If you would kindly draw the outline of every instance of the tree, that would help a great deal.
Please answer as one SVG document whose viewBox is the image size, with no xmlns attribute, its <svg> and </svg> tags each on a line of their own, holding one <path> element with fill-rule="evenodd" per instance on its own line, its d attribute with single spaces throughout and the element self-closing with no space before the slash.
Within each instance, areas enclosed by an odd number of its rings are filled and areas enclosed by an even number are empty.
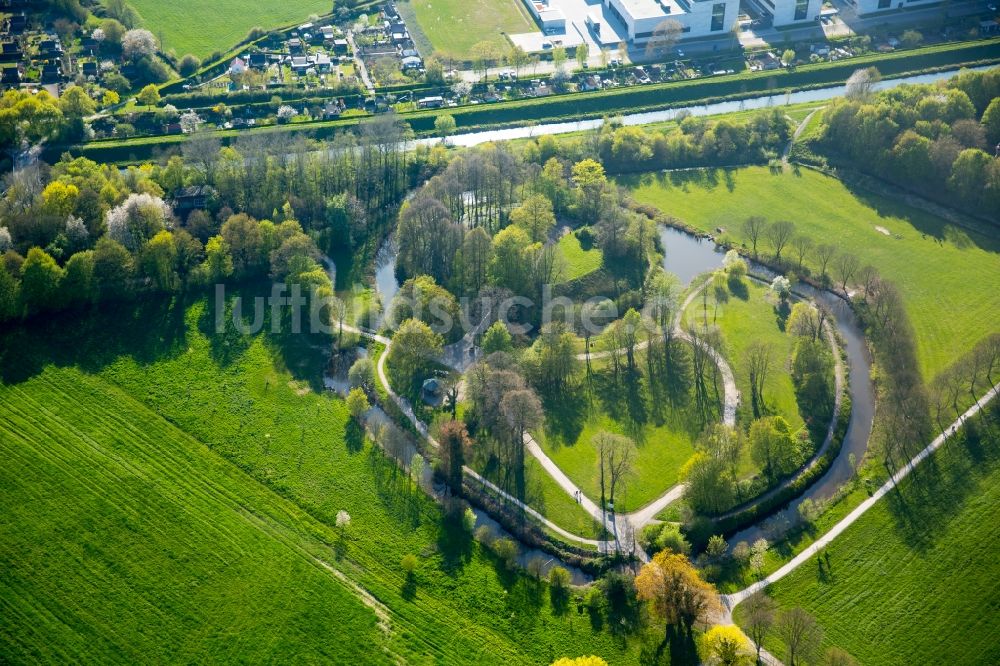
<svg viewBox="0 0 1000 666">
<path fill-rule="evenodd" d="M 585 68 L 589 59 L 589 47 L 587 42 L 583 42 L 576 47 L 575 56 L 581 68 Z"/>
<path fill-rule="evenodd" d="M 154 84 L 149 84 L 141 89 L 137 96 L 137 101 L 151 108 L 159 103 L 161 99 L 160 93 L 158 87 Z"/>
<path fill-rule="evenodd" d="M 201 66 L 201 60 L 195 56 L 189 53 L 184 55 L 180 60 L 178 66 L 178 70 L 181 75 L 185 77 L 193 75 Z"/>
<path fill-rule="evenodd" d="M 790 49 L 786 49 L 781 56 L 781 60 L 782 64 L 788 67 L 792 64 L 795 59 L 796 55 L 794 50 Z"/>
<path fill-rule="evenodd" d="M 21 296 L 26 312 L 32 314 L 54 309 L 60 304 L 60 283 L 64 275 L 63 271 L 52 257 L 40 248 L 34 247 L 29 250 L 21 269 Z"/>
<path fill-rule="evenodd" d="M 984 112 L 982 116 L 981 122 L 985 129 L 988 142 L 992 145 L 1000 144 L 1000 96 L 992 99 Z"/>
<path fill-rule="evenodd" d="M 544 242 L 556 222 L 551 201 L 545 196 L 541 194 L 535 194 L 527 198 L 516 208 L 511 211 L 510 216 L 511 223 L 521 227 L 528 235 L 532 242 Z"/>
<path fill-rule="evenodd" d="M 91 115 L 96 109 L 96 104 L 92 98 L 88 95 L 85 89 L 77 85 L 71 85 L 65 89 L 59 99 L 59 106 L 63 113 L 67 118 L 78 119 Z"/>
<path fill-rule="evenodd" d="M 360 388 L 367 395 L 373 395 L 375 388 L 375 367 L 373 362 L 370 357 L 365 356 L 357 359 L 352 365 L 348 372 L 348 379 L 350 386 Z"/>
<path fill-rule="evenodd" d="M 819 648 L 822 638 L 823 632 L 813 616 L 800 607 L 796 607 L 782 612 L 778 616 L 776 625 L 778 634 L 786 646 L 787 661 L 790 666 L 794 666 L 798 663 L 811 660 Z"/>
<path fill-rule="evenodd" d="M 205 247 L 205 260 L 203 264 L 203 270 L 206 280 L 210 283 L 220 283 L 233 274 L 233 261 L 227 244 L 222 236 L 213 236 L 208 241 Z"/>
<path fill-rule="evenodd" d="M 721 459 L 704 451 L 697 451 L 682 467 L 680 476 L 686 484 L 685 497 L 693 510 L 703 513 L 718 513 L 732 506 L 734 483 L 729 477 L 726 463 Z"/>
<path fill-rule="evenodd" d="M 7 321 L 15 318 L 19 313 L 19 287 L 18 283 L 7 268 L 4 262 L 0 261 L 0 322 Z"/>
<path fill-rule="evenodd" d="M 774 623 L 776 603 L 762 591 L 758 590 L 748 597 L 745 602 L 745 619 L 744 624 L 750 638 L 755 645 L 757 663 L 761 662 L 760 655 L 762 645 L 770 633 Z"/>
<path fill-rule="evenodd" d="M 113 90 L 106 90 L 102 97 L 101 105 L 106 108 L 116 105 L 120 103 L 120 97 L 119 93 Z"/>
<path fill-rule="evenodd" d="M 456 131 L 457 124 L 453 115 L 449 114 L 441 114 L 435 118 L 435 122 L 434 124 L 436 133 L 444 139 L 445 139 Z"/>
<path fill-rule="evenodd" d="M 513 45 L 507 55 L 507 61 L 510 66 L 514 68 L 516 75 L 520 76 L 520 71 L 532 61 L 532 57 L 524 51 L 522 47 L 515 45 Z"/>
<path fill-rule="evenodd" d="M 501 56 L 500 48 L 494 41 L 488 40 L 484 40 L 473 45 L 470 50 L 473 58 L 473 70 L 482 72 L 485 80 L 488 80 L 488 69 L 496 64 Z"/>
<path fill-rule="evenodd" d="M 804 261 L 807 254 L 812 250 L 813 244 L 812 239 L 804 235 L 800 234 L 793 237 L 791 241 L 791 245 L 796 254 L 798 270 L 801 271 L 803 268 Z"/>
<path fill-rule="evenodd" d="M 653 612 L 668 626 L 680 625 L 689 631 L 696 621 L 705 621 L 721 609 L 715 587 L 701 579 L 697 570 L 691 565 L 686 556 L 665 550 L 656 554 L 649 563 L 645 564 L 636 577 L 635 582 L 639 598 L 649 603 Z"/>
<path fill-rule="evenodd" d="M 837 246 L 831 243 L 820 243 L 815 246 L 813 253 L 820 268 L 820 275 L 825 278 L 827 275 L 827 268 L 829 263 L 837 253 Z"/>
<path fill-rule="evenodd" d="M 855 254 L 848 252 L 838 254 L 834 262 L 834 267 L 838 280 L 840 281 L 842 290 L 846 293 L 848 284 L 855 274 L 860 266 L 860 262 L 858 258 Z"/>
<path fill-rule="evenodd" d="M 441 461 L 445 478 L 453 492 L 460 493 L 462 486 L 463 469 L 465 458 L 465 451 L 469 444 L 465 423 L 453 420 L 442 424 L 439 440 L 441 455 Z"/>
<path fill-rule="evenodd" d="M 845 91 L 845 95 L 849 101 L 865 101 L 870 98 L 875 86 L 881 79 L 880 74 L 874 66 L 868 68 L 855 70 L 846 82 Z"/>
<path fill-rule="evenodd" d="M 356 422 L 361 423 L 364 416 L 370 408 L 370 404 L 364 391 L 360 388 L 351 388 L 346 399 L 346 404 L 350 415 Z"/>
<path fill-rule="evenodd" d="M 765 232 L 766 236 L 774 251 L 776 261 L 780 262 L 781 258 L 781 252 L 793 236 L 795 228 L 791 222 L 778 220 L 769 225 Z"/>
<path fill-rule="evenodd" d="M 613 507 L 616 491 L 622 484 L 625 477 L 631 473 L 634 462 L 638 454 L 634 442 L 625 436 L 604 431 L 600 431 L 592 437 L 592 443 L 598 454 L 598 461 L 601 489 L 601 502 L 602 508 L 606 506 L 606 498 Z"/>
<path fill-rule="evenodd" d="M 607 183 L 607 179 L 604 168 L 598 161 L 588 158 L 574 164 L 572 168 L 572 177 L 577 188 L 581 209 L 586 220 L 593 221 L 599 220 L 601 207 L 600 205 L 602 194 Z"/>
<path fill-rule="evenodd" d="M 786 321 L 785 329 L 788 334 L 808 338 L 812 341 L 817 340 L 821 334 L 821 328 L 824 320 L 816 306 L 811 303 L 801 301 L 794 304 Z"/>
<path fill-rule="evenodd" d="M 422 321 L 409 319 L 402 323 L 395 335 L 387 360 L 394 375 L 399 381 L 399 385 L 411 389 L 417 379 L 421 378 L 430 371 L 432 362 L 442 355 L 443 339 Z"/>
<path fill-rule="evenodd" d="M 920 45 L 923 40 L 923 35 L 919 31 L 910 29 L 911 30 L 905 30 L 902 34 L 900 40 L 903 46 L 907 48 L 914 48 Z"/>
<path fill-rule="evenodd" d="M 764 387 L 768 374 L 771 356 L 771 348 L 769 344 L 755 340 L 747 349 L 746 356 L 747 372 L 750 384 L 752 408 L 755 418 L 760 416 L 766 409 L 763 394 Z"/>
<path fill-rule="evenodd" d="M 505 324 L 501 321 L 497 321 L 490 326 L 483 335 L 481 346 L 483 354 L 488 355 L 497 352 L 506 352 L 512 350 L 512 337 Z"/>
<path fill-rule="evenodd" d="M 129 59 L 135 61 L 147 56 L 152 56 L 157 51 L 157 44 L 155 36 L 149 30 L 141 29 L 132 29 L 124 33 L 121 40 L 122 51 L 124 56 Z"/>
<path fill-rule="evenodd" d="M 133 287 L 131 283 L 135 270 L 133 258 L 125 247 L 106 235 L 99 239 L 94 248 L 94 283 L 99 299 L 110 299 L 123 298 L 131 295 Z"/>
<path fill-rule="evenodd" d="M 772 480 L 789 474 L 796 469 L 797 457 L 797 449 L 795 439 L 786 420 L 780 416 L 770 416 L 755 421 L 751 424 L 749 436 L 749 443 L 751 458 L 762 469 L 766 476 Z"/>
<path fill-rule="evenodd" d="M 142 250 L 140 257 L 140 267 L 143 275 L 151 280 L 154 288 L 162 292 L 169 292 L 175 288 L 176 276 L 175 268 L 177 256 L 177 252 L 173 236 L 169 231 L 164 230 L 157 233 Z"/>
<path fill-rule="evenodd" d="M 531 389 L 520 389 L 508 393 L 500 400 L 500 411 L 505 420 L 510 432 L 510 449 L 511 455 L 508 461 L 516 466 L 513 470 L 507 470 L 514 473 L 516 478 L 522 478 L 524 466 L 524 437 L 528 430 L 536 428 L 542 424 L 544 416 L 541 404 L 536 394 Z"/>
<path fill-rule="evenodd" d="M 665 19 L 658 24 L 654 29 L 653 34 L 647 43 L 646 48 L 647 55 L 656 59 L 661 59 L 679 40 L 683 32 L 683 27 L 680 22 L 674 19 Z"/>
<path fill-rule="evenodd" d="M 743 232 L 747 239 L 751 244 L 751 250 L 754 257 L 758 257 L 757 246 L 758 242 L 766 227 L 766 222 L 765 218 L 758 216 L 751 216 L 744 221 L 742 226 Z"/>
<path fill-rule="evenodd" d="M 831 646 L 824 653 L 820 662 L 821 666 L 857 666 L 858 662 L 854 657 L 844 650 L 835 646 Z"/>
<path fill-rule="evenodd" d="M 704 665 L 737 666 L 750 663 L 750 644 L 739 628 L 734 625 L 716 625 L 703 634 L 699 642 L 699 651 Z"/>
</svg>

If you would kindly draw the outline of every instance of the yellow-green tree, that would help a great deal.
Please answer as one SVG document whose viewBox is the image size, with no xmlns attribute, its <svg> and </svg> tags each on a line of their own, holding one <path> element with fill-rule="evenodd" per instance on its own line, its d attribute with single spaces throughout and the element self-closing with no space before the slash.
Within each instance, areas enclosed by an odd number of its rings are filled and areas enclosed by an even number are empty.
<svg viewBox="0 0 1000 666">
<path fill-rule="evenodd" d="M 751 664 L 754 660 L 749 641 L 735 625 L 717 625 L 708 630 L 699 641 L 699 653 L 704 664 L 715 666 L 742 666 Z"/>
<path fill-rule="evenodd" d="M 722 609 L 714 586 L 702 580 L 697 570 L 692 566 L 687 557 L 665 549 L 657 554 L 641 570 L 635 581 L 638 597 L 649 603 L 652 612 L 663 621 L 667 627 L 678 625 L 689 630 L 696 621 L 707 621 L 710 616 Z"/>
<path fill-rule="evenodd" d="M 573 658 L 567 657 L 563 657 L 553 662 L 551 666 L 608 666 L 607 662 L 602 658 L 597 656 L 590 655 Z"/>
</svg>

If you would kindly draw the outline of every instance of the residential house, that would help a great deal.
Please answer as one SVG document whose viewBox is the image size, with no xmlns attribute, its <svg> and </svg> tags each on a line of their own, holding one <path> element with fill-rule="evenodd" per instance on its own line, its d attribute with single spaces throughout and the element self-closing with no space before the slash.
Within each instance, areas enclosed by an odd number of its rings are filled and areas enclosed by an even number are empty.
<svg viewBox="0 0 1000 666">
<path fill-rule="evenodd" d="M 294 73 L 298 75 L 304 75 L 306 71 L 310 66 L 311 64 L 306 56 L 296 56 L 291 58 L 291 68 Z"/>
<path fill-rule="evenodd" d="M 94 61 L 84 61 L 81 66 L 81 71 L 85 77 L 95 77 L 95 78 L 99 76 L 99 69 L 97 63 Z"/>
<path fill-rule="evenodd" d="M 210 187 L 205 185 L 198 185 L 180 188 L 174 194 L 172 202 L 174 210 L 178 215 L 185 216 L 193 210 L 203 210 L 207 208 L 210 200 L 214 194 L 214 190 Z"/>
<path fill-rule="evenodd" d="M 0 85 L 14 87 L 19 86 L 22 80 L 22 74 L 20 66 L 2 68 L 2 76 L 0 76 Z"/>
<path fill-rule="evenodd" d="M 345 54 L 348 52 L 349 46 L 347 39 L 343 38 L 338 38 L 333 40 L 332 44 L 334 52 L 338 54 Z"/>
<path fill-rule="evenodd" d="M 261 52 L 255 52 L 247 55 L 246 63 L 250 68 L 259 69 L 267 68 L 267 57 L 265 53 Z"/>
<path fill-rule="evenodd" d="M 288 40 L 287 44 L 289 52 L 294 54 L 297 53 L 304 53 L 304 45 L 301 39 L 297 38 L 292 38 Z"/>
<path fill-rule="evenodd" d="M 421 68 L 423 64 L 421 59 L 419 57 L 411 56 L 409 57 L 402 58 L 401 63 L 402 69 L 406 70 L 409 69 L 417 69 Z"/>
<path fill-rule="evenodd" d="M 229 74 L 234 75 L 239 75 L 245 73 L 247 69 L 247 66 L 244 60 L 238 57 L 230 63 L 229 70 Z"/>
<path fill-rule="evenodd" d="M 53 62 L 48 62 L 42 66 L 41 77 L 42 82 L 53 82 L 61 80 L 63 76 L 61 64 L 57 61 Z"/>
<path fill-rule="evenodd" d="M 17 42 L 3 42 L 0 46 L 0 62 L 17 62 L 21 60 L 23 56 L 23 52 Z"/>
</svg>

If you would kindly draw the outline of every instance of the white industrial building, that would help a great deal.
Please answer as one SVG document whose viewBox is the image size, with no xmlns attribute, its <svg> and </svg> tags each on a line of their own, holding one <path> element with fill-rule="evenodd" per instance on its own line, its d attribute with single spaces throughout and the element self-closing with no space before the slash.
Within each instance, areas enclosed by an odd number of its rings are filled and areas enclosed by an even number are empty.
<svg viewBox="0 0 1000 666">
<path fill-rule="evenodd" d="M 773 26 L 778 27 L 805 23 L 811 21 L 816 21 L 819 16 L 822 6 L 822 0 L 754 0 L 755 4 L 773 18 Z"/>
<path fill-rule="evenodd" d="M 628 41 L 637 46 L 642 46 L 651 40 L 666 20 L 673 20 L 680 24 L 682 33 L 680 37 L 684 39 L 708 37 L 715 35 L 722 35 L 731 30 L 736 20 L 739 9 L 739 0 L 602 0 L 608 12 L 624 24 L 627 31 Z"/>
<path fill-rule="evenodd" d="M 940 4 L 940 0 L 857 0 L 856 5 L 857 15 L 861 16 L 899 9 L 907 9 L 917 7 L 922 7 L 934 4 Z"/>
</svg>

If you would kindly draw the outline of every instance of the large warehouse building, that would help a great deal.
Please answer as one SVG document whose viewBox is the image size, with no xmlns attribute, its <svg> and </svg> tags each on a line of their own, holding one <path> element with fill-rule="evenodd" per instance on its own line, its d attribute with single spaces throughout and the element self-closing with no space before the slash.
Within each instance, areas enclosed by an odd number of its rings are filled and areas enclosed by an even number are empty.
<svg viewBox="0 0 1000 666">
<path fill-rule="evenodd" d="M 628 34 L 628 40 L 638 46 L 645 44 L 660 30 L 666 21 L 673 20 L 681 25 L 681 39 L 721 35 L 732 29 L 737 17 L 739 6 L 739 0 L 603 0 L 605 6 L 609 12 L 624 24 Z"/>
</svg>

